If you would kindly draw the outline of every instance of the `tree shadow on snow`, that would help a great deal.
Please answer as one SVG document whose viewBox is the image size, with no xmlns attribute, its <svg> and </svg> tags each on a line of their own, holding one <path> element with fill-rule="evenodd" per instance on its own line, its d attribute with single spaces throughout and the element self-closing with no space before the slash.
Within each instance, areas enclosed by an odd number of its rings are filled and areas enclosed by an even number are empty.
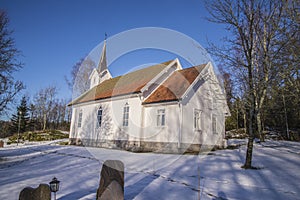
<svg viewBox="0 0 300 200">
<path fill-rule="evenodd" d="M 133 184 L 125 187 L 124 190 L 125 190 L 124 195 L 124 199 L 133 199 L 135 197 L 147 187 L 152 182 L 160 176 L 148 175 L 146 176 L 140 180 Z"/>
<path fill-rule="evenodd" d="M 59 200 L 65 200 L 76 199 L 80 199 L 86 197 L 86 196 L 91 194 L 91 191 L 76 191 L 71 193 L 70 193 L 60 197 Z"/>
</svg>

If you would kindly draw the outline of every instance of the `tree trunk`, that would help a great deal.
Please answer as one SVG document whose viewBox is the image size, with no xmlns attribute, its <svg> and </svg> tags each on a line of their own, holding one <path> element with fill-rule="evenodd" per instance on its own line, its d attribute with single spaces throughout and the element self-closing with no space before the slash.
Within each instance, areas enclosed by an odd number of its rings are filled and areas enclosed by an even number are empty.
<svg viewBox="0 0 300 200">
<path fill-rule="evenodd" d="M 257 130 L 260 137 L 260 141 L 263 142 L 265 141 L 265 136 L 262 129 L 261 113 L 261 111 L 259 111 L 256 117 L 257 125 L 257 129 L 259 130 Z"/>
<path fill-rule="evenodd" d="M 239 127 L 239 118 L 238 109 L 236 109 L 236 128 L 238 131 Z"/>
<path fill-rule="evenodd" d="M 253 145 L 254 138 L 253 136 L 249 136 L 248 141 L 247 148 L 246 157 L 245 164 L 241 167 L 247 169 L 251 169 L 252 167 L 252 161 Z"/>
<path fill-rule="evenodd" d="M 251 169 L 252 167 L 252 156 L 253 150 L 254 132 L 254 109 L 252 108 L 250 108 L 249 114 L 249 118 L 247 122 L 248 134 L 248 141 L 246 155 L 246 157 L 245 164 L 241 167 L 247 169 Z"/>
<path fill-rule="evenodd" d="M 247 120 L 245 111 L 243 111 L 243 117 L 244 123 L 245 133 L 248 133 L 248 131 L 247 128 L 248 130 L 247 125 Z"/>
<path fill-rule="evenodd" d="M 261 111 L 262 107 L 264 103 L 267 92 L 267 86 L 269 83 L 269 75 L 271 67 L 270 60 L 270 58 L 268 54 L 269 51 L 267 43 L 269 43 L 267 41 L 268 35 L 266 25 L 267 27 L 267 23 L 265 22 L 263 26 L 263 45 L 264 55 L 263 53 L 264 60 L 262 64 L 263 64 L 263 71 L 264 79 L 261 87 L 262 87 L 261 91 L 262 90 L 260 98 L 258 101 L 257 115 L 256 117 L 258 133 L 260 137 L 260 141 L 263 142 L 265 141 L 265 136 L 262 130 Z"/>
<path fill-rule="evenodd" d="M 47 130 L 46 129 L 46 123 L 47 119 L 46 118 L 46 114 L 44 114 L 43 117 L 43 131 Z"/>
<path fill-rule="evenodd" d="M 282 94 L 284 109 L 285 120 L 286 132 L 286 136 L 288 140 L 290 139 L 289 130 L 288 122 L 287 113 L 285 99 L 284 94 Z"/>
<path fill-rule="evenodd" d="M 249 66 L 248 66 L 249 88 L 249 107 L 250 108 L 246 109 L 246 114 L 248 111 L 248 119 L 247 123 L 248 127 L 248 135 L 249 135 L 247 147 L 246 157 L 245 164 L 241 168 L 250 169 L 252 168 L 252 154 L 253 150 L 254 130 L 255 125 L 256 101 L 254 88 L 253 79 L 252 69 L 252 65 Z"/>
</svg>

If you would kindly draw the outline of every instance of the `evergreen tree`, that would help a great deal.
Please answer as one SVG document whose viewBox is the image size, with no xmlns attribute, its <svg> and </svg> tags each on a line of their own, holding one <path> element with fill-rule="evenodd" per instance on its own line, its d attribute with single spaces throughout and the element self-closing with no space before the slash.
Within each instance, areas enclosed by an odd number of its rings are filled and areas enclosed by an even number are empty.
<svg viewBox="0 0 300 200">
<path fill-rule="evenodd" d="M 27 102 L 26 98 L 27 97 L 23 96 L 20 104 L 17 108 L 17 113 L 12 115 L 11 122 L 12 120 L 12 131 L 16 132 L 19 130 L 21 134 L 22 133 L 28 130 L 29 130 L 30 126 L 30 119 L 28 111 Z"/>
</svg>

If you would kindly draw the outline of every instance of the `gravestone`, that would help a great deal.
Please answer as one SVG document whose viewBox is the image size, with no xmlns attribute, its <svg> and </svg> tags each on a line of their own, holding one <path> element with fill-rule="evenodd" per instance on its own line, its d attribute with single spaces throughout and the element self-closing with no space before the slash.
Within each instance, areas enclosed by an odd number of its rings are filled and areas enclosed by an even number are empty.
<svg viewBox="0 0 300 200">
<path fill-rule="evenodd" d="M 124 163 L 118 160 L 106 160 L 103 164 L 100 176 L 101 175 L 99 187 L 97 191 L 97 200 L 120 200 L 124 199 Z"/>
<path fill-rule="evenodd" d="M 45 184 L 40 184 L 38 188 L 35 188 L 27 187 L 22 190 L 19 195 L 19 200 L 51 200 L 51 193 L 49 185 Z"/>
</svg>

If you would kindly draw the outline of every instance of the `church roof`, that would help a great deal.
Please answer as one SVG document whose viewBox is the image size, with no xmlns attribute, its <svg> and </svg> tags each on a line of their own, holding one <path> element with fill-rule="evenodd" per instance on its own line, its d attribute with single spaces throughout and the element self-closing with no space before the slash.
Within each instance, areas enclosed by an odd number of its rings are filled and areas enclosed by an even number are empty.
<svg viewBox="0 0 300 200">
<path fill-rule="evenodd" d="M 166 66 L 172 62 L 172 60 L 170 61 L 155 65 L 142 69 L 120 76 L 106 80 L 88 91 L 70 103 L 69 105 L 73 105 L 86 102 L 98 100 L 118 96 L 129 94 L 139 93 L 142 88 L 150 81 L 162 71 Z"/>
<path fill-rule="evenodd" d="M 186 91 L 195 80 L 199 74 L 204 68 L 207 64 L 203 64 L 201 65 L 184 69 L 176 71 L 161 85 L 144 101 L 144 104 L 153 103 L 172 101 L 179 100 Z"/>
</svg>

